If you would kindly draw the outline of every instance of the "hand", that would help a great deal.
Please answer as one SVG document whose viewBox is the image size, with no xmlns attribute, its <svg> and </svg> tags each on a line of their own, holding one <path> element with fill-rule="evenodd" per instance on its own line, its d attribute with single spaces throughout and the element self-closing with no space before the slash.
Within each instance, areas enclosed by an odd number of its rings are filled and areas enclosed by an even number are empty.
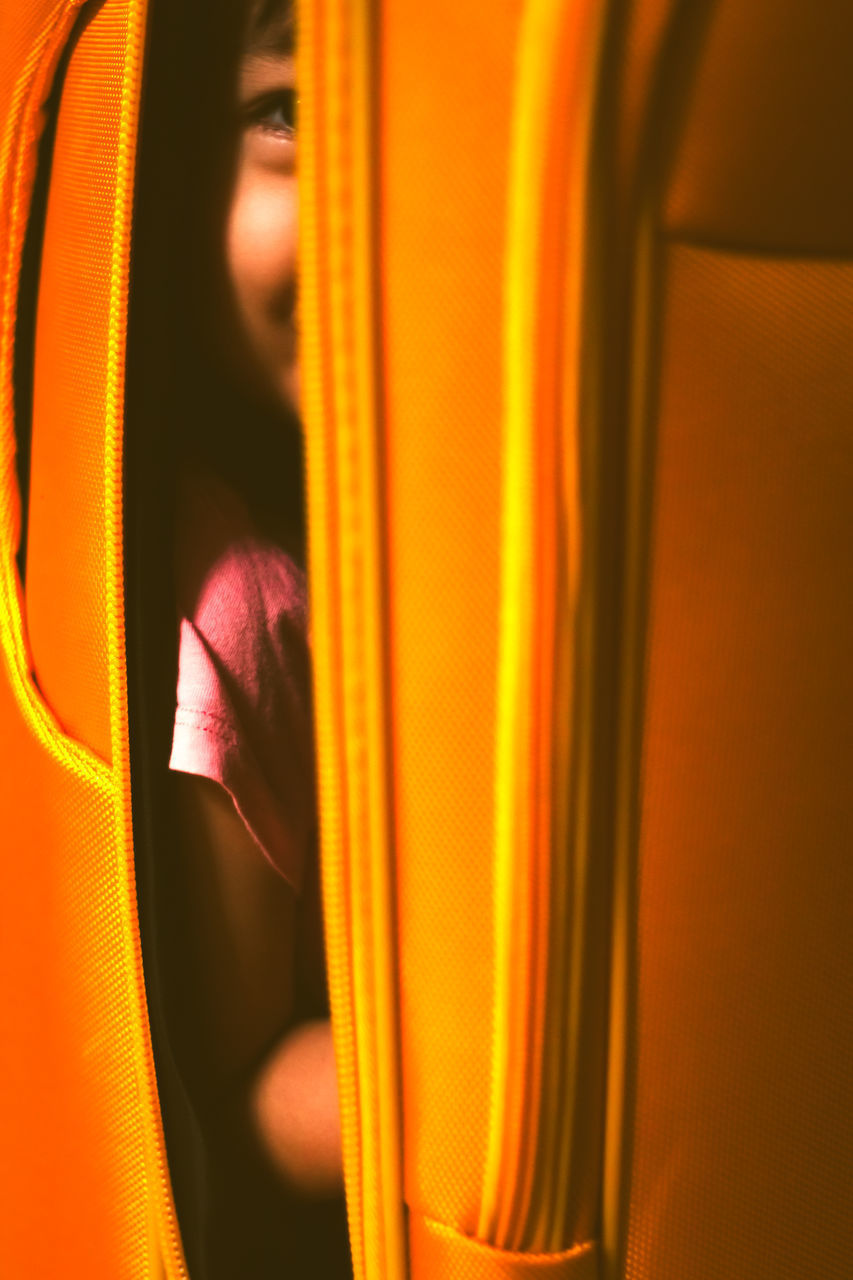
<svg viewBox="0 0 853 1280">
<path fill-rule="evenodd" d="M 342 1194 L 343 1180 L 339 1102 L 331 1026 L 328 1020 L 302 1023 L 291 1029 L 274 1047 L 255 1074 L 250 1088 L 249 1111 L 255 1135 L 265 1155 L 283 1182 L 292 1190 L 313 1198 L 325 1198 Z"/>
</svg>

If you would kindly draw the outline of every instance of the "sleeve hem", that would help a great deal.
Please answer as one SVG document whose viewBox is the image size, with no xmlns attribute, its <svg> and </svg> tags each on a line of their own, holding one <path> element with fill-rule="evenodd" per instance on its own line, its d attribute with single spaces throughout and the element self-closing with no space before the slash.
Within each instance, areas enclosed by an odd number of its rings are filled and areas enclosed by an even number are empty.
<svg viewBox="0 0 853 1280">
<path fill-rule="evenodd" d="M 304 874 L 304 852 L 307 840 L 289 825 L 274 797 L 254 766 L 245 761 L 234 732 L 225 720 L 180 707 L 176 716 L 169 768 L 173 771 L 210 779 L 218 783 L 229 793 L 237 811 L 264 856 L 292 887 L 297 894 L 301 893 Z"/>
</svg>

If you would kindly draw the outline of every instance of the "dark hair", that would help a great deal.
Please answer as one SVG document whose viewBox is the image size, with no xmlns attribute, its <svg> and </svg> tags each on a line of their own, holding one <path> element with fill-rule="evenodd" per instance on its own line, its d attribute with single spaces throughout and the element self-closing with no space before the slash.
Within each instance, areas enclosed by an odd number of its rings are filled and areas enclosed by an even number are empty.
<svg viewBox="0 0 853 1280">
<path fill-rule="evenodd" d="M 293 29 L 291 0 L 261 0 L 246 13 L 246 5 L 229 0 L 186 0 L 173 45 L 182 76 L 178 91 L 183 98 L 169 143 L 173 155 L 174 207 L 171 254 L 174 277 L 173 381 L 175 386 L 176 452 L 179 465 L 210 468 L 242 495 L 258 525 L 300 559 L 304 559 L 304 519 L 302 439 L 297 413 L 281 403 L 262 403 L 226 366 L 211 319 L 224 304 L 225 293 L 222 239 L 236 151 L 227 141 L 236 138 L 233 93 L 241 50 L 255 35 Z"/>
<path fill-rule="evenodd" d="M 258 0 L 251 9 L 248 27 L 248 43 L 256 42 L 271 30 L 275 30 L 292 51 L 295 40 L 295 19 L 292 0 Z"/>
<path fill-rule="evenodd" d="M 298 416 L 282 407 L 266 405 L 254 399 L 205 361 L 186 380 L 185 416 L 179 455 L 182 466 L 210 469 L 240 494 L 259 527 L 303 564 L 305 558 L 303 441 Z"/>
</svg>

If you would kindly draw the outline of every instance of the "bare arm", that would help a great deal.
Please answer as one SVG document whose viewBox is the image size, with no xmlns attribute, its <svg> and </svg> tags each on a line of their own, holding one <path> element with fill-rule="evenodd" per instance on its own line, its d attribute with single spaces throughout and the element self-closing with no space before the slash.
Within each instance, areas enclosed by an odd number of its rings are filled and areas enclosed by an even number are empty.
<svg viewBox="0 0 853 1280">
<path fill-rule="evenodd" d="M 177 775 L 183 847 L 187 865 L 187 911 L 193 984 L 197 994 L 191 1038 L 191 1071 L 210 1106 L 222 1106 L 248 1118 L 252 1136 L 279 1177 L 291 1188 L 312 1197 L 334 1194 L 342 1189 L 338 1099 L 330 1025 L 326 1019 L 293 1025 L 297 898 L 291 888 L 267 862 L 236 810 L 230 796 L 215 782 L 187 775 Z"/>
</svg>

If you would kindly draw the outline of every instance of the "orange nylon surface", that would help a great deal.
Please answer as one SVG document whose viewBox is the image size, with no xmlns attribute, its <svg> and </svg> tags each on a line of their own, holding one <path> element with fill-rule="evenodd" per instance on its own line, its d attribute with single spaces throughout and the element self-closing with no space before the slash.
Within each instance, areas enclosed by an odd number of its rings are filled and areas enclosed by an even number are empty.
<svg viewBox="0 0 853 1280">
<path fill-rule="evenodd" d="M 403 1072 L 407 1203 L 470 1234 L 476 1230 L 489 1116 L 493 974 L 493 787 L 501 461 L 501 312 L 511 100 L 520 4 L 493 6 L 485 23 L 478 7 L 407 2 L 389 6 L 380 29 L 382 184 L 381 210 L 387 497 L 390 547 L 389 592 Z M 425 91 L 424 68 L 441 92 Z"/>
<path fill-rule="evenodd" d="M 110 5 L 92 17 L 78 42 L 64 82 L 51 178 L 39 289 L 32 438 L 32 490 L 30 500 L 26 597 L 29 636 L 38 684 L 66 731 L 108 760 L 110 753 L 109 684 L 107 674 L 104 417 L 106 404 L 112 227 L 116 185 L 118 131 L 106 123 L 118 120 L 121 98 L 126 16 Z M 92 110 L 92 83 L 100 85 L 98 112 Z M 68 491 L 69 477 L 74 477 L 73 502 Z"/>
<path fill-rule="evenodd" d="M 4 815 L 0 976 L 4 1011 L 2 1041 L 0 1199 L 3 1234 L 3 1270 L 9 1275 L 51 1278 L 59 1275 L 103 1277 L 145 1274 L 126 1266 L 144 1243 L 140 1220 L 127 1221 L 127 1202 L 123 1187 L 139 1136 L 133 1084 L 122 1070 L 127 1044 L 116 1039 L 111 1008 L 123 1004 L 123 973 L 107 963 L 120 926 L 109 878 L 101 874 L 116 835 L 111 797 L 56 765 L 20 721 L 5 680 L 0 687 L 0 730 L 3 746 L 1 807 Z M 102 1106 L 108 1096 L 119 1105 L 120 1124 L 109 1120 Z M 87 935 L 81 928 L 83 922 L 97 922 Z"/>
<path fill-rule="evenodd" d="M 838 157 L 853 114 L 849 61 L 853 19 L 845 3 L 740 4 L 727 0 L 710 9 L 671 182 L 662 199 L 670 240 L 660 262 L 661 300 L 650 321 L 661 333 L 642 802 L 637 1091 L 627 1276 L 632 1280 L 847 1277 L 853 1248 L 850 1177 L 853 1142 L 853 957 L 850 775 L 853 764 L 853 569 L 851 565 L 853 280 L 849 165 Z"/>
<path fill-rule="evenodd" d="M 853 268 L 831 264 L 773 262 L 675 247 L 669 262 L 670 295 L 664 334 L 642 845 L 639 1078 L 628 1275 L 633 1280 L 727 1280 L 731 1277 L 846 1277 L 853 1248 L 849 1179 L 853 1134 L 853 979 L 850 766 L 853 713 L 853 572 L 849 555 L 853 481 L 849 410 L 853 399 Z"/>
<path fill-rule="evenodd" d="M 40 332 L 40 360 L 64 369 L 66 397 L 37 396 L 33 487 L 38 490 L 43 475 L 56 486 L 44 508 L 36 501 L 36 546 L 30 546 L 31 581 L 46 583 L 53 564 L 82 573 L 78 586 L 82 616 L 73 615 L 93 644 L 89 658 L 110 657 L 93 680 L 79 651 L 71 656 L 58 696 L 80 710 L 86 744 L 64 735 L 30 674 L 14 558 L 17 540 L 11 384 L 15 289 L 34 158 L 35 116 L 78 5 L 24 6 L 21 43 L 0 23 L 0 85 L 17 85 L 20 111 L 11 110 L 2 158 L 0 231 L 7 269 L 2 280 L 2 489 L 0 493 L 0 634 L 4 654 L 0 687 L 0 803 L 4 824 L 0 918 L 0 992 L 4 1013 L 0 1076 L 0 1209 L 4 1275 L 114 1280 L 185 1275 L 173 1224 L 144 1006 L 133 888 L 123 644 L 120 429 L 134 108 L 138 99 L 143 6 L 138 0 L 109 0 L 93 8 L 69 70 L 70 133 L 61 131 L 56 173 L 70 163 L 73 181 L 91 198 L 88 207 L 61 205 L 69 190 L 58 184 L 58 211 L 69 216 L 71 272 L 49 266 L 48 306 L 61 302 L 64 325 Z M 82 371 L 102 378 L 100 394 L 74 384 L 78 353 Z M 54 622 L 57 636 L 42 636 L 60 661 L 65 623 Z M 80 151 L 105 180 L 90 191 Z M 64 462 L 62 475 L 50 475 L 51 435 Z M 66 535 L 83 562 L 77 567 L 61 557 Z M 67 301 L 71 274 L 81 287 L 76 308 Z M 114 761 L 111 769 L 89 750 L 91 744 Z M 62 249 L 60 227 L 47 252 Z M 56 588 L 74 595 L 73 583 Z"/>
</svg>

